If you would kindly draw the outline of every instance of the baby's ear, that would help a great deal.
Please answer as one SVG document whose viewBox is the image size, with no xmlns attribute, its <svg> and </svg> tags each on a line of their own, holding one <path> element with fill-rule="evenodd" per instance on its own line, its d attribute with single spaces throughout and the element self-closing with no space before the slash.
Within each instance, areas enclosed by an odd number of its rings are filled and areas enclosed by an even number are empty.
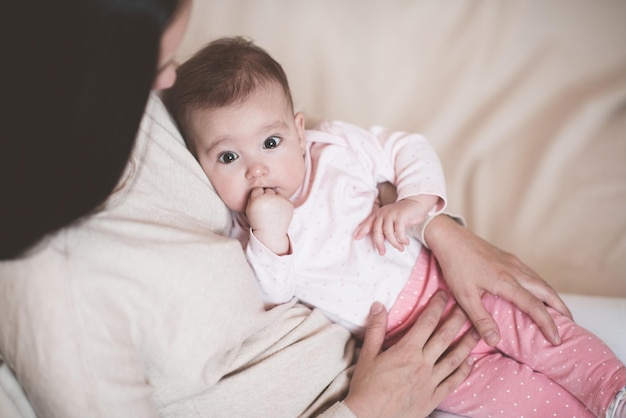
<svg viewBox="0 0 626 418">
<path fill-rule="evenodd" d="M 301 112 L 297 112 L 294 116 L 294 120 L 297 132 L 299 139 L 300 145 L 304 153 L 306 141 L 305 136 L 305 118 L 303 113 Z"/>
</svg>

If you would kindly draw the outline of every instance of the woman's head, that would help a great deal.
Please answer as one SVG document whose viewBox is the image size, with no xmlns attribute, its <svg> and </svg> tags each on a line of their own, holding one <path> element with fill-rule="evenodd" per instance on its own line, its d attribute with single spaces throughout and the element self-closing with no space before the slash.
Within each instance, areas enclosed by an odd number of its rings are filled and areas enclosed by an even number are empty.
<svg viewBox="0 0 626 418">
<path fill-rule="evenodd" d="M 176 68 L 174 64 L 174 56 L 183 38 L 188 22 L 191 9 L 190 4 L 192 0 L 179 0 L 178 5 L 178 10 L 175 15 L 174 18 L 166 28 L 161 38 L 159 53 L 159 59 L 156 73 L 152 87 L 153 90 L 163 90 L 171 87 L 174 83 L 176 79 Z"/>
<path fill-rule="evenodd" d="M 0 181 L 3 200 L 0 211 L 0 260 L 16 257 L 43 237 L 92 212 L 101 205 L 117 184 L 126 165 L 151 88 L 167 80 L 160 79 L 157 72 L 171 57 L 173 44 L 180 41 L 190 7 L 190 0 L 64 0 L 37 3 L 39 10 L 33 11 L 29 2 L 13 2 L 10 32 L 18 41 L 8 53 L 13 62 L 8 68 L 8 89 L 2 94 L 9 107 L 0 153 Z M 168 46 L 163 35 L 171 27 Z"/>
</svg>

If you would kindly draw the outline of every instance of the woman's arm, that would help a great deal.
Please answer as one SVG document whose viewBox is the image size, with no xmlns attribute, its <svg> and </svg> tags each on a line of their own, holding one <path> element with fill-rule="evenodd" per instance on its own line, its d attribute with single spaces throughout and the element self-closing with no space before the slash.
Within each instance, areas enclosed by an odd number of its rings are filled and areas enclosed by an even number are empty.
<svg viewBox="0 0 626 418">
<path fill-rule="evenodd" d="M 556 345 L 560 344 L 560 338 L 555 324 L 546 308 L 546 304 L 571 318 L 571 313 L 556 291 L 513 254 L 503 251 L 482 239 L 447 216 L 439 215 L 430 221 L 424 233 L 427 242 L 441 266 L 444 277 L 457 301 L 465 311 L 483 339 L 490 345 L 496 345 L 500 338 L 498 328 L 492 317 L 485 309 L 481 301 L 482 295 L 487 292 L 503 298 L 513 303 L 530 316 L 538 325 L 546 337 Z"/>
<path fill-rule="evenodd" d="M 460 225 L 450 217 L 442 214 L 430 219 L 421 229 L 422 240 L 432 250 L 441 266 L 445 280 L 459 304 L 465 311 L 483 339 L 493 347 L 500 339 L 498 326 L 482 305 L 481 297 L 486 292 L 502 297 L 516 305 L 525 312 L 538 324 L 544 335 L 557 345 L 561 342 L 553 320 L 548 313 L 545 304 L 572 318 L 571 313 L 556 291 L 514 255 L 501 250 Z M 378 184 L 380 202 L 384 205 L 397 199 L 397 193 L 395 186 L 389 183 Z M 373 222 L 370 217 L 363 231 L 370 233 Z"/>
<path fill-rule="evenodd" d="M 485 241 L 447 216 L 440 215 L 431 220 L 425 232 L 427 241 L 438 259 L 447 282 L 459 304 L 476 327 L 477 332 L 469 332 L 447 352 L 456 334 L 466 319 L 461 309 L 455 308 L 455 313 L 439 326 L 439 321 L 446 303 L 446 296 L 441 292 L 434 296 L 409 333 L 385 352 L 381 352 L 386 326 L 386 311 L 378 303 L 372 307 L 364 342 L 345 403 L 358 418 L 382 416 L 391 417 L 425 417 L 469 375 L 472 361 L 466 358 L 477 342 L 478 334 L 490 344 L 495 345 L 499 340 L 498 326 L 480 301 L 486 291 L 511 301 L 532 317 L 546 336 L 557 345 L 560 341 L 556 327 L 544 303 L 571 317 L 570 311 L 554 290 L 534 272 L 513 255 L 503 251 Z"/>
</svg>

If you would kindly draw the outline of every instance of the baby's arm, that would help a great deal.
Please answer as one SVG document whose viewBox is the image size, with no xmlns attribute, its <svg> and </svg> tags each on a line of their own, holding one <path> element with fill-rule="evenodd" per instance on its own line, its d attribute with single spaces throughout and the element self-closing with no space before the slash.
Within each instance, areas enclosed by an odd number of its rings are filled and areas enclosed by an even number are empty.
<svg viewBox="0 0 626 418">
<path fill-rule="evenodd" d="M 392 246 L 402 252 L 405 246 L 410 244 L 406 233 L 411 228 L 424 222 L 428 213 L 443 206 L 443 201 L 439 196 L 427 194 L 419 194 L 421 195 L 409 196 L 400 200 L 385 204 L 386 200 L 384 196 L 380 196 L 382 205 L 379 209 L 375 208 L 370 216 L 363 222 L 359 226 L 355 234 L 355 239 L 360 239 L 371 232 L 374 244 L 381 255 L 385 253 L 384 241 L 387 240 Z"/>
<path fill-rule="evenodd" d="M 402 201 L 410 201 L 414 203 L 413 210 L 409 215 L 408 223 L 404 226 L 409 227 L 423 223 L 428 213 L 439 208 L 443 205 L 443 202 L 439 196 L 427 194 L 420 194 L 422 195 L 409 196 L 398 202 L 386 206 L 393 206 Z"/>
<path fill-rule="evenodd" d="M 290 242 L 287 233 L 288 228 L 293 216 L 293 206 L 291 202 L 271 189 L 265 189 L 260 187 L 254 189 L 251 193 L 246 210 L 246 214 L 252 232 L 258 240 L 274 253 L 278 255 L 285 255 L 290 253 Z"/>
<path fill-rule="evenodd" d="M 442 199 L 435 195 L 429 194 L 418 194 L 420 195 L 410 196 L 404 199 L 410 199 L 414 201 L 423 208 L 416 213 L 418 224 L 423 222 L 426 215 L 437 206 L 436 209 L 440 209 L 444 202 Z M 377 185 L 378 192 L 377 203 L 379 207 L 395 203 L 398 197 L 397 189 L 391 182 L 384 182 Z"/>
<path fill-rule="evenodd" d="M 377 127 L 370 129 L 382 146 L 382 153 L 387 158 L 380 159 L 381 153 L 374 150 L 366 150 L 375 169 L 376 180 L 378 183 L 379 197 L 382 203 L 380 208 L 374 207 L 373 213 L 357 230 L 354 238 L 361 238 L 370 232 L 374 244 L 381 255 L 385 253 L 385 240 L 389 241 L 390 245 L 401 251 L 410 243 L 407 238 L 408 230 L 424 224 L 429 217 L 443 210 L 446 205 L 445 181 L 443 171 L 436 151 L 422 135 L 397 132 L 390 132 Z"/>
</svg>

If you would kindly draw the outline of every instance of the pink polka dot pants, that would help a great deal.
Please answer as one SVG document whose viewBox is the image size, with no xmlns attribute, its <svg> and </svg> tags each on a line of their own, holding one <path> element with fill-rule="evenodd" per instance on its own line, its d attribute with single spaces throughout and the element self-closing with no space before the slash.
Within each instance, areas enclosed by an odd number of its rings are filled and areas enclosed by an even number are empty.
<svg viewBox="0 0 626 418">
<path fill-rule="evenodd" d="M 554 346 L 548 342 L 530 317 L 505 300 L 490 295 L 483 297 L 483 303 L 499 325 L 501 340 L 495 349 L 482 342 L 474 349 L 473 356 L 476 360 L 473 371 L 466 381 L 438 407 L 453 413 L 477 418 L 482 417 L 536 417 L 540 418 L 557 417 L 577 418 L 602 416 L 617 393 L 626 386 L 626 367 L 601 340 L 566 317 L 549 308 L 550 313 L 558 326 L 562 341 L 562 345 Z M 428 251 L 422 251 L 412 276 L 411 295 L 415 292 L 416 281 L 421 283 L 421 295 L 410 313 L 403 307 L 404 316 L 390 313 L 395 329 L 391 329 L 392 336 L 412 322 L 435 291 L 447 288 L 434 258 Z M 451 300 L 449 310 L 454 305 Z"/>
</svg>

